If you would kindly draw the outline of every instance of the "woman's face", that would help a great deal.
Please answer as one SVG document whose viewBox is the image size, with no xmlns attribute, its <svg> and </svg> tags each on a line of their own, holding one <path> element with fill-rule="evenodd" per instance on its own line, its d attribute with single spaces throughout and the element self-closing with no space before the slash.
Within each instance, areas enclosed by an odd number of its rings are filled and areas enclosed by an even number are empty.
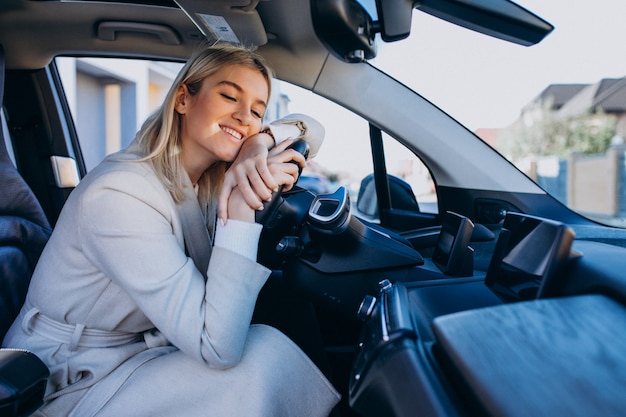
<svg viewBox="0 0 626 417">
<path fill-rule="evenodd" d="M 195 182 L 201 173 L 214 163 L 220 161 L 232 162 L 236 157 L 244 140 L 260 131 L 264 114 L 266 110 L 269 92 L 267 81 L 263 75 L 257 70 L 238 65 L 232 65 L 223 68 L 203 80 L 200 90 L 194 97 L 190 95 L 185 84 L 178 91 L 175 109 L 181 116 L 181 137 L 183 160 L 191 179 Z"/>
</svg>

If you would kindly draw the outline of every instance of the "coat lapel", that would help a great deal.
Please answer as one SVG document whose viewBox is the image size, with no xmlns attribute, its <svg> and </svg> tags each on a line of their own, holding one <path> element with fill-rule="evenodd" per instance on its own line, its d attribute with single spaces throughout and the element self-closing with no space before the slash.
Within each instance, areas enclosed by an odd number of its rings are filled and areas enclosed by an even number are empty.
<svg viewBox="0 0 626 417">
<path fill-rule="evenodd" d="M 212 247 L 205 220 L 196 194 L 190 183 L 184 188 L 185 200 L 177 205 L 181 220 L 185 245 L 189 255 L 193 260 L 198 269 L 206 279 L 209 261 L 211 254 Z"/>
<path fill-rule="evenodd" d="M 181 219 L 184 242 L 188 254 L 193 260 L 198 269 L 206 279 L 209 261 L 211 254 L 212 246 L 212 242 L 207 229 L 207 224 L 197 196 L 190 181 L 187 177 L 184 189 L 184 201 L 177 205 L 177 210 Z M 127 149 L 111 155 L 107 158 L 114 161 L 136 160 L 144 155 L 136 139 L 134 140 Z"/>
</svg>

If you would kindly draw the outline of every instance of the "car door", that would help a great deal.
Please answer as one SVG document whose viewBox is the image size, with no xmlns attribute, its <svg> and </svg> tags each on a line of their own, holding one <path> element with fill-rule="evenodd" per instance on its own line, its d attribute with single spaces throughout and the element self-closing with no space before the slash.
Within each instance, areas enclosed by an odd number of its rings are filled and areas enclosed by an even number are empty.
<svg viewBox="0 0 626 417">
<path fill-rule="evenodd" d="M 16 166 L 40 202 L 51 224 L 54 225 L 61 209 L 66 199 L 79 180 L 86 172 L 74 126 L 55 65 L 53 63 L 39 70 L 7 70 L 4 99 L 7 130 L 15 160 Z"/>
</svg>

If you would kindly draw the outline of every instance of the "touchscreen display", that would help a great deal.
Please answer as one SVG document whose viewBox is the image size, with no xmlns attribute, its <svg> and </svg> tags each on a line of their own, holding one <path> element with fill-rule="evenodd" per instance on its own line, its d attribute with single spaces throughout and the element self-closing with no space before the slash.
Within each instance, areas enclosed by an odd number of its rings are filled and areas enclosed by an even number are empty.
<svg viewBox="0 0 626 417">
<path fill-rule="evenodd" d="M 447 231 L 442 230 L 439 237 L 437 245 L 438 250 L 442 253 L 440 258 L 442 263 L 447 263 L 454 241 L 455 236 Z"/>
<path fill-rule="evenodd" d="M 466 217 L 453 212 L 448 211 L 444 217 L 441 231 L 439 235 L 438 241 L 432 256 L 433 263 L 445 274 L 451 276 L 472 275 L 473 271 L 473 249 L 468 247 L 474 227 L 474 224 Z"/>
<path fill-rule="evenodd" d="M 572 229 L 562 223 L 518 213 L 507 213 L 494 252 L 485 280 L 485 284 L 505 299 L 522 300 L 554 295 L 559 286 L 559 278 L 558 271 L 569 257 L 571 245 L 574 238 L 574 233 Z"/>
</svg>

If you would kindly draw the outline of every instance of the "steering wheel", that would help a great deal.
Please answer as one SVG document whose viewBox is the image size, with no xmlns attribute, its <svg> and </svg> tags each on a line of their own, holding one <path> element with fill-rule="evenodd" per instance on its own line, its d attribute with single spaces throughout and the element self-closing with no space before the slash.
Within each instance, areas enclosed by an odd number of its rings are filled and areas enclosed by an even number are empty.
<svg viewBox="0 0 626 417">
<path fill-rule="evenodd" d="M 282 188 L 274 192 L 270 201 L 264 203 L 264 208 L 254 214 L 256 222 L 263 225 L 259 246 L 258 261 L 269 268 L 278 269 L 284 259 L 284 255 L 297 248 L 287 247 L 293 244 L 297 246 L 298 239 L 296 236 L 305 220 L 308 208 L 313 200 L 314 196 L 311 192 L 296 185 L 290 191 L 284 191 Z M 302 154 L 307 159 L 309 152 L 309 144 L 301 138 L 292 144 L 287 149 L 294 149 Z"/>
<path fill-rule="evenodd" d="M 260 224 L 262 224 L 264 228 L 272 226 L 272 220 L 275 220 L 278 209 L 284 201 L 282 197 L 283 191 L 282 186 L 279 190 L 274 192 L 270 201 L 263 203 L 264 209 L 256 212 L 255 213 L 255 221 Z M 305 140 L 299 139 L 289 146 L 287 149 L 293 149 L 302 154 L 307 160 L 309 153 L 309 145 Z M 303 168 L 299 168 L 298 177 L 301 173 Z"/>
</svg>

